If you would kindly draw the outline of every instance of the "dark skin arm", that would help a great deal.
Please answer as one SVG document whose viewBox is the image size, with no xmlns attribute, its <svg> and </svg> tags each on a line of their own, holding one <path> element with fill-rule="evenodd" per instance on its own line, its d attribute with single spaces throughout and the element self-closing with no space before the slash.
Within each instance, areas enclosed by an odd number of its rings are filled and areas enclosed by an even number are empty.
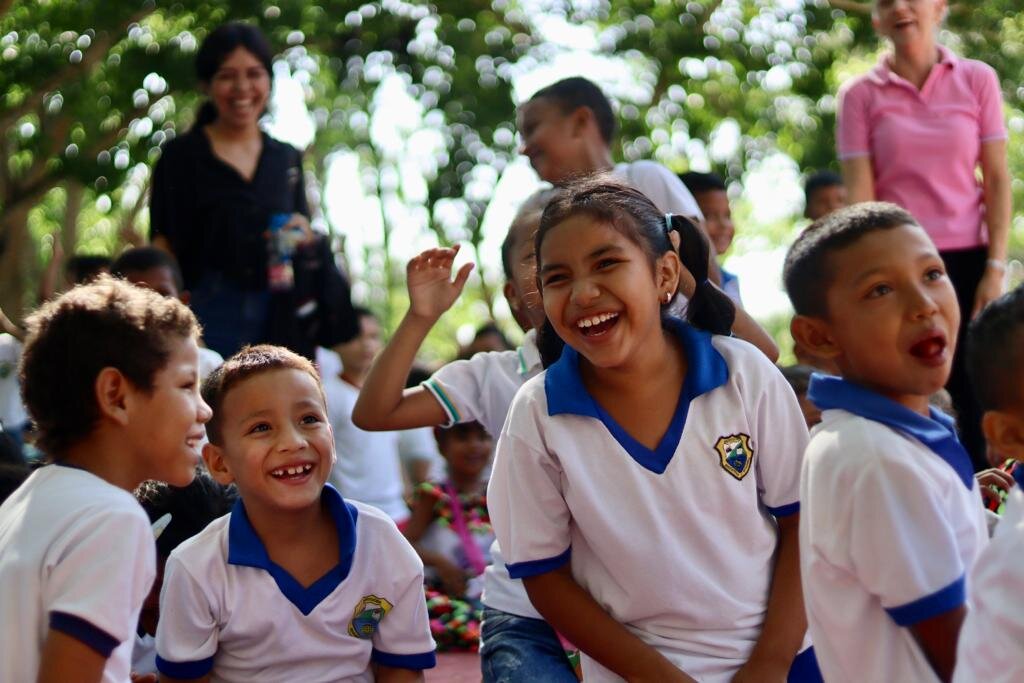
<svg viewBox="0 0 1024 683">
<path fill-rule="evenodd" d="M 376 683 L 415 683 L 424 681 L 424 676 L 422 671 L 418 670 L 405 669 L 385 666 L 381 665 L 374 665 L 374 674 Z"/>
<path fill-rule="evenodd" d="M 62 632 L 50 629 L 43 644 L 40 660 L 40 667 L 37 678 L 37 683 L 63 683 L 67 681 L 74 681 L 84 683 L 98 683 L 102 678 L 107 659 L 81 641 Z"/>
<path fill-rule="evenodd" d="M 733 678 L 734 682 L 786 681 L 793 661 L 803 641 L 807 626 L 803 602 L 800 575 L 798 537 L 799 513 L 777 519 L 779 530 L 778 551 L 769 596 L 765 619 L 760 636 L 748 660 Z"/>
<path fill-rule="evenodd" d="M 663 683 L 693 683 L 693 679 L 677 668 L 655 649 L 645 643 L 609 615 L 573 578 L 569 565 L 538 576 L 522 579 L 531 601 L 548 623 L 596 661 L 632 683 L 652 682 Z"/>
<path fill-rule="evenodd" d="M 428 495 L 418 494 L 413 503 L 410 518 L 404 530 L 403 534 L 416 551 L 425 566 L 433 567 L 437 571 L 446 592 L 450 595 L 457 597 L 464 595 L 466 590 L 466 577 L 463 571 L 442 554 L 423 549 L 419 542 L 434 519 L 433 507 L 436 501 Z"/>
<path fill-rule="evenodd" d="M 956 608 L 913 625 L 910 630 L 936 674 L 943 681 L 950 681 L 955 667 L 957 644 L 961 627 L 966 615 L 966 607 L 962 605 Z"/>
</svg>

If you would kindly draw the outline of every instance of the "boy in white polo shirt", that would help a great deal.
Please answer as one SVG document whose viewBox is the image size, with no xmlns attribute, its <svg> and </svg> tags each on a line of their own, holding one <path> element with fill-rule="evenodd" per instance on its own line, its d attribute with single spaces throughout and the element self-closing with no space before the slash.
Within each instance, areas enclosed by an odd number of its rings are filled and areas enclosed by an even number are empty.
<svg viewBox="0 0 1024 683">
<path fill-rule="evenodd" d="M 236 483 L 241 497 L 231 512 L 176 549 L 166 563 L 157 634 L 157 664 L 162 680 L 265 681 L 422 681 L 422 669 L 434 666 L 434 651 L 423 593 L 423 564 L 386 514 L 368 505 L 343 500 L 335 489 L 324 485 L 336 457 L 320 378 L 309 361 L 279 346 L 258 346 L 242 349 L 204 382 L 204 395 L 214 411 L 203 456 L 211 475 L 222 484 Z"/>
<path fill-rule="evenodd" d="M 979 558 L 972 579 L 972 607 L 965 620 L 960 636 L 954 680 L 958 683 L 1011 683 L 1024 680 L 1024 489 L 1024 466 L 1019 464 L 1013 472 L 1018 484 L 1009 491 L 1004 512 L 991 541 Z M 990 447 L 1002 456 L 1024 461 L 1024 287 L 1019 287 L 986 307 L 970 326 L 967 350 L 967 367 L 983 413 L 982 427 Z"/>
<path fill-rule="evenodd" d="M 45 305 L 28 320 L 29 332 L 21 363 L 22 394 L 37 431 L 37 444 L 52 462 L 37 470 L 0 507 L 0 620 L 5 635 L 0 642 L 0 681 L 68 681 L 121 683 L 129 678 L 133 640 L 141 608 L 156 573 L 154 539 L 147 517 L 130 492 L 146 479 L 160 479 L 181 487 L 191 482 L 209 411 L 198 392 L 198 324 L 182 303 L 110 278 L 102 278 L 94 284 L 78 287 Z"/>
<path fill-rule="evenodd" d="M 793 337 L 817 356 L 834 360 L 843 377 L 813 376 L 808 396 L 824 413 L 806 452 L 801 479 L 800 551 L 804 593 L 810 631 L 825 681 L 948 681 L 953 671 L 958 634 L 967 606 L 967 577 L 987 539 L 983 507 L 969 456 L 958 440 L 951 418 L 928 405 L 928 398 L 948 381 L 960 316 L 955 293 L 935 246 L 911 214 L 891 203 L 863 203 L 834 212 L 809 227 L 794 243 L 785 262 L 784 282 L 797 314 L 792 324 Z"/>
</svg>

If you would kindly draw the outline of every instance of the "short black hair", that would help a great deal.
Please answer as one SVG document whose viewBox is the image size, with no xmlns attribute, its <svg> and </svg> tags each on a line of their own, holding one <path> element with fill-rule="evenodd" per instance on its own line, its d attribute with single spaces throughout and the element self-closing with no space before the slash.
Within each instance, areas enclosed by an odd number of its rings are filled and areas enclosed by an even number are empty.
<svg viewBox="0 0 1024 683">
<path fill-rule="evenodd" d="M 727 187 L 721 177 L 713 173 L 705 173 L 693 171 L 689 171 L 678 175 L 679 178 L 690 192 L 694 195 L 710 191 L 727 191 Z"/>
<path fill-rule="evenodd" d="M 380 322 L 379 318 L 373 311 L 366 307 L 362 306 L 354 305 L 352 309 L 355 320 L 360 321 L 364 318 L 371 318 L 379 322 Z"/>
<path fill-rule="evenodd" d="M 556 188 L 544 188 L 535 192 L 527 198 L 519 208 L 501 245 L 501 257 L 506 280 L 511 282 L 514 278 L 513 249 L 519 243 L 526 241 L 533 242 L 533 234 L 539 224 L 540 218 L 544 208 L 556 192 Z M 526 236 L 519 233 L 532 227 L 533 230 Z"/>
<path fill-rule="evenodd" d="M 1024 376 L 1024 284 L 989 304 L 970 324 L 966 344 L 966 363 L 970 379 L 982 410 L 999 410 L 1019 403 L 1024 395 L 1022 380 Z"/>
<path fill-rule="evenodd" d="M 797 364 L 798 365 L 787 366 L 779 368 L 781 373 L 793 390 L 799 396 L 806 395 L 809 387 L 811 376 L 815 371 L 815 369 L 805 365 Z"/>
<path fill-rule="evenodd" d="M 606 144 L 611 145 L 616 131 L 616 120 L 609 100 L 595 83 L 585 78 L 577 76 L 564 79 L 537 91 L 528 101 L 544 99 L 557 103 L 564 113 L 569 113 L 582 106 L 590 109 L 593 113 L 601 135 Z"/>
<path fill-rule="evenodd" d="M 473 342 L 477 341 L 483 337 L 490 335 L 496 335 L 504 346 L 510 349 L 514 348 L 506 336 L 494 321 L 488 321 L 478 327 L 474 335 Z"/>
<path fill-rule="evenodd" d="M 805 206 L 810 204 L 814 193 L 823 188 L 843 185 L 843 181 L 840 175 L 833 171 L 825 169 L 816 171 L 810 174 L 805 182 L 804 190 L 805 198 Z"/>
<path fill-rule="evenodd" d="M 786 291 L 797 314 L 818 317 L 827 317 L 827 291 L 832 283 L 832 270 L 828 262 L 831 255 L 853 244 L 868 234 L 907 225 L 919 226 L 918 221 L 906 210 L 894 204 L 885 202 L 864 202 L 840 209 L 814 222 L 799 235 L 786 255 L 783 271 L 783 279 Z"/>
<path fill-rule="evenodd" d="M 179 301 L 103 274 L 93 283 L 76 287 L 44 305 L 27 319 L 28 332 L 20 366 L 21 395 L 36 429 L 38 447 L 51 458 L 60 459 L 66 450 L 91 434 L 100 415 L 95 393 L 95 382 L 100 372 L 107 367 L 117 368 L 135 387 L 145 391 L 152 390 L 154 377 L 167 364 L 174 339 L 199 338 L 199 326 L 192 312 Z"/>
<path fill-rule="evenodd" d="M 112 262 L 110 257 L 104 255 L 76 254 L 67 259 L 65 266 L 65 274 L 68 281 L 71 285 L 84 284 L 90 282 L 109 269 Z"/>
<path fill-rule="evenodd" d="M 153 481 L 143 482 L 136 490 L 134 495 L 148 515 L 151 522 L 155 522 L 166 514 L 171 514 L 171 520 L 156 541 L 157 553 L 165 559 L 183 542 L 198 534 L 212 521 L 230 512 L 238 496 L 236 486 L 223 486 L 215 481 L 203 470 L 197 469 L 195 477 L 191 483 L 183 487 L 175 487 L 163 482 Z"/>
<path fill-rule="evenodd" d="M 141 273 L 157 268 L 168 268 L 171 272 L 176 286 L 180 292 L 184 287 L 181 271 L 175 258 L 165 250 L 150 246 L 145 246 L 127 249 L 109 266 L 112 274 L 119 277 L 127 278 L 130 273 Z"/>
</svg>

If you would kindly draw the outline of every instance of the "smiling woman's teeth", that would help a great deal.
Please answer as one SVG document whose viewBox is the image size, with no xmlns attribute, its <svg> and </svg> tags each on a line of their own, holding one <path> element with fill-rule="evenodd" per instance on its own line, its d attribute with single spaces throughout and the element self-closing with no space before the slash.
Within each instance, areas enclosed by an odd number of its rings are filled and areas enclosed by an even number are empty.
<svg viewBox="0 0 1024 683">
<path fill-rule="evenodd" d="M 577 327 L 585 329 L 618 317 L 618 313 L 605 313 L 607 314 L 602 314 L 588 318 L 582 319 L 577 322 Z"/>
<path fill-rule="evenodd" d="M 271 475 L 278 478 L 288 476 L 294 476 L 307 473 L 314 467 L 311 463 L 303 466 L 280 468 L 272 471 Z"/>
</svg>

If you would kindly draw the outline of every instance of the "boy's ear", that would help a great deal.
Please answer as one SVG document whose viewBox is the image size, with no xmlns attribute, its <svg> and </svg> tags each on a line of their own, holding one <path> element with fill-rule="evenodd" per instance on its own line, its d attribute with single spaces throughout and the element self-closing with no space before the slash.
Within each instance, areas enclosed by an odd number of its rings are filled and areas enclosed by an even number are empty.
<svg viewBox="0 0 1024 683">
<path fill-rule="evenodd" d="M 998 455 L 1000 459 L 1011 458 L 1024 461 L 1024 421 L 1011 413 L 995 410 L 991 410 L 984 413 L 982 420 L 982 427 L 985 438 L 989 445 Z"/>
<path fill-rule="evenodd" d="M 129 406 L 129 396 L 135 389 L 128 379 L 117 369 L 112 367 L 105 367 L 98 374 L 94 384 L 95 397 L 101 416 L 111 419 L 121 426 L 127 425 L 129 420 L 128 410 Z"/>
<path fill-rule="evenodd" d="M 594 113 L 589 107 L 583 106 L 578 106 L 570 115 L 571 131 L 574 137 L 578 137 L 582 135 L 588 127 L 592 125 L 596 126 L 596 122 L 594 118 Z"/>
<path fill-rule="evenodd" d="M 511 283 L 512 282 L 505 281 L 503 288 L 503 294 L 510 307 L 511 312 L 515 315 L 521 310 L 523 304 Z"/>
<path fill-rule="evenodd" d="M 203 446 L 202 453 L 202 457 L 208 471 L 213 479 L 219 483 L 226 486 L 234 482 L 234 477 L 227 465 L 224 455 L 224 449 L 209 442 Z"/>
<path fill-rule="evenodd" d="M 795 315 L 791 322 L 790 329 L 793 339 L 800 345 L 804 347 L 814 355 L 824 359 L 833 359 L 840 355 L 841 351 L 832 339 L 828 324 L 824 319 L 803 315 Z"/>
</svg>

